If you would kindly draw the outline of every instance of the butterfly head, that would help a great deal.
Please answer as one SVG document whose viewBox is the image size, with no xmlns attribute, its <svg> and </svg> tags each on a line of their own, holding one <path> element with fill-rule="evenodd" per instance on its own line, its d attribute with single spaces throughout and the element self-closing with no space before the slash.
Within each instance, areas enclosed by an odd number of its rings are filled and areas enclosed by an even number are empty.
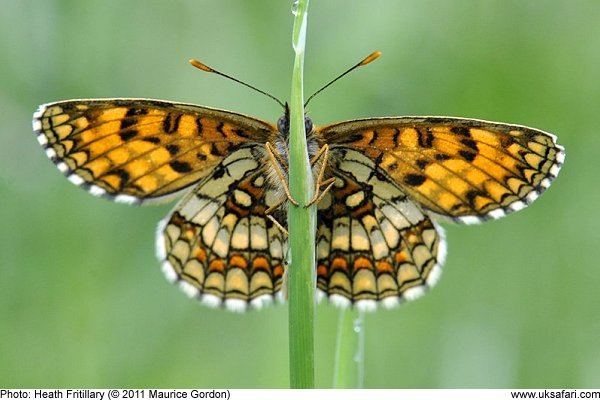
<svg viewBox="0 0 600 400">
<path fill-rule="evenodd" d="M 286 102 L 285 106 L 285 110 L 284 115 L 279 118 L 277 125 L 279 133 L 283 135 L 286 139 L 289 139 L 290 125 L 290 113 L 288 104 Z M 313 125 L 312 121 L 309 116 L 305 114 L 304 119 L 305 126 L 305 130 L 307 137 L 311 133 L 313 129 Z"/>
</svg>

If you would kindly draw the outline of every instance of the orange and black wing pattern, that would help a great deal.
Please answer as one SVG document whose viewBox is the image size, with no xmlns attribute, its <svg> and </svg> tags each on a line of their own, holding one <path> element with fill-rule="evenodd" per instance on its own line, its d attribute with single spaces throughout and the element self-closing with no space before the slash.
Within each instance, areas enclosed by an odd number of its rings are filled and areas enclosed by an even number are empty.
<svg viewBox="0 0 600 400">
<path fill-rule="evenodd" d="M 42 105 L 34 115 L 33 126 L 39 141 L 58 168 L 69 180 L 96 195 L 120 202 L 142 204 L 172 197 L 187 189 L 192 188 L 165 220 L 160 223 L 157 235 L 157 251 L 166 277 L 189 295 L 210 306 L 221 306 L 232 311 L 243 311 L 248 307 L 259 308 L 281 297 L 287 241 L 283 233 L 286 219 L 280 194 L 269 182 L 268 160 L 264 150 L 264 142 L 274 142 L 278 134 L 274 125 L 240 114 L 188 104 L 142 99 L 99 99 L 95 100 L 73 100 Z M 274 210 L 268 218 L 265 212 L 272 205 Z M 281 221 L 278 226 L 272 221 Z"/>
<path fill-rule="evenodd" d="M 475 223 L 488 219 L 499 218 L 510 212 L 524 208 L 540 195 L 557 175 L 564 160 L 564 149 L 556 143 L 556 138 L 549 133 L 522 126 L 472 119 L 441 117 L 401 117 L 397 118 L 377 118 L 344 122 L 320 128 L 317 133 L 323 143 L 328 143 L 334 154 L 336 149 L 353 149 L 364 154 L 401 187 L 404 192 L 423 209 L 456 222 Z"/>
<path fill-rule="evenodd" d="M 443 230 L 432 221 L 427 214 L 404 193 L 401 187 L 383 173 L 379 172 L 376 164 L 362 153 L 344 148 L 331 157 L 330 172 L 336 182 L 318 205 L 317 244 L 317 286 L 321 294 L 328 296 L 333 303 L 339 306 L 353 305 L 365 310 L 374 310 L 379 303 L 387 308 L 394 307 L 404 301 L 420 297 L 426 289 L 434 285 L 440 275 L 446 252 Z"/>
<path fill-rule="evenodd" d="M 252 148 L 243 148 L 228 156 L 215 168 L 207 178 L 182 199 L 172 212 L 159 226 L 157 234 L 157 252 L 167 278 L 178 285 L 185 293 L 207 305 L 214 307 L 221 306 L 232 311 L 244 311 L 249 307 L 257 309 L 281 299 L 285 260 L 287 253 L 287 238 L 283 232 L 286 222 L 285 209 L 278 209 L 270 215 L 282 222 L 277 227 L 265 211 L 283 201 L 282 192 L 269 186 L 267 165 L 258 158 Z"/>
<path fill-rule="evenodd" d="M 157 235 L 158 255 L 167 278 L 203 304 L 239 311 L 255 308 L 283 299 L 287 249 L 286 218 L 287 132 L 279 132 L 275 125 L 241 114 L 194 105 L 144 99 L 69 100 L 42 105 L 34 115 L 33 128 L 47 154 L 70 181 L 99 196 L 126 203 L 145 203 L 172 197 L 186 189 L 190 189 L 168 217 L 160 223 Z M 565 153 L 552 134 L 522 126 L 471 119 L 442 117 L 397 117 L 347 121 L 316 129 L 308 134 L 310 159 L 327 145 L 327 161 L 316 161 L 312 173 L 332 184 L 317 204 L 317 291 L 338 306 L 352 305 L 370 311 L 381 305 L 391 307 L 420 296 L 439 279 L 446 252 L 443 230 L 433 220 L 438 217 L 461 223 L 475 223 L 500 217 L 529 205 L 549 186 L 563 165 Z"/>
<path fill-rule="evenodd" d="M 226 156 L 246 144 L 261 143 L 271 140 L 277 131 L 276 126 L 254 118 L 235 113 L 188 104 L 145 99 L 99 99 L 95 100 L 72 100 L 41 105 L 34 115 L 33 126 L 40 143 L 57 166 L 72 182 L 85 188 L 93 194 L 128 203 L 138 203 L 166 198 L 200 181 Z"/>
<path fill-rule="evenodd" d="M 527 206 L 543 192 L 557 175 L 564 160 L 564 150 L 553 135 L 528 127 L 470 119 L 441 117 L 398 117 L 347 121 L 316 129 L 314 135 L 319 144 L 329 146 L 327 178 L 335 178 L 334 184 L 318 206 L 317 249 L 317 284 L 320 293 L 339 306 L 352 305 L 365 310 L 374 310 L 378 304 L 388 308 L 418 297 L 436 282 L 440 275 L 446 252 L 443 230 L 431 219 L 438 217 L 456 222 L 470 224 L 500 217 Z"/>
</svg>

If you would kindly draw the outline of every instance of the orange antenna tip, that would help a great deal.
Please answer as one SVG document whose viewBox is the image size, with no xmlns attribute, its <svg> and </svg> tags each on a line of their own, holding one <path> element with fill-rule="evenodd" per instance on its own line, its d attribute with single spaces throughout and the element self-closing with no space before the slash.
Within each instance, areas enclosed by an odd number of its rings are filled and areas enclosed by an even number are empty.
<svg viewBox="0 0 600 400">
<path fill-rule="evenodd" d="M 214 72 L 214 70 L 206 65 L 197 60 L 193 59 L 190 59 L 189 62 L 191 65 L 206 72 Z"/>
<path fill-rule="evenodd" d="M 358 64 L 362 65 L 360 66 L 368 64 L 380 57 L 382 53 L 381 51 L 375 51 L 364 59 Z"/>
</svg>

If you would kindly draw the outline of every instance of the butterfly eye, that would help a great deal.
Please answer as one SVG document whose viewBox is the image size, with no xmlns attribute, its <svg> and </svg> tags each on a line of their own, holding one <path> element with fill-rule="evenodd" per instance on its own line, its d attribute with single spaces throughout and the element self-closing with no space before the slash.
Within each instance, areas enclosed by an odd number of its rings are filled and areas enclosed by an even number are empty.
<svg viewBox="0 0 600 400">
<path fill-rule="evenodd" d="M 289 128 L 290 130 L 289 121 L 289 116 L 286 112 L 286 114 L 279 118 L 278 122 L 277 123 L 278 131 L 285 136 L 289 136 Z"/>
<path fill-rule="evenodd" d="M 307 135 L 311 133 L 313 129 L 313 124 L 311 119 L 306 114 L 305 116 L 305 131 Z"/>
</svg>

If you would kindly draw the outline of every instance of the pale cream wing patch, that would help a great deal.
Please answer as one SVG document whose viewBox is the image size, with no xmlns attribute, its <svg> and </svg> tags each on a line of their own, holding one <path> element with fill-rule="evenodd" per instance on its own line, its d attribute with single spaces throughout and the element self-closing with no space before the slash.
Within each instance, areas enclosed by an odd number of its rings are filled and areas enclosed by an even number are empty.
<svg viewBox="0 0 600 400">
<path fill-rule="evenodd" d="M 158 255 L 163 263 L 163 269 L 168 279 L 176 283 L 191 297 L 197 298 L 204 304 L 211 306 L 222 306 L 232 311 L 243 311 L 249 307 L 260 308 L 270 303 L 280 295 L 284 272 L 284 261 L 287 250 L 287 239 L 279 228 L 265 216 L 265 211 L 281 199 L 277 191 L 269 187 L 266 167 L 254 147 L 247 147 L 232 153 L 202 182 L 179 203 L 171 214 L 160 224 L 157 237 Z M 285 227 L 285 208 L 280 208 L 273 216 Z"/>
<path fill-rule="evenodd" d="M 383 172 L 376 167 L 372 160 L 358 152 L 345 149 L 336 149 L 330 158 L 330 174 L 337 179 L 335 185 L 318 205 L 317 254 L 317 271 L 318 289 L 337 305 L 344 306 L 352 304 L 362 309 L 371 310 L 380 304 L 387 308 L 396 306 L 404 300 L 411 300 L 423 294 L 426 288 L 431 286 L 438 280 L 445 255 L 445 244 L 442 230 Z"/>
</svg>

